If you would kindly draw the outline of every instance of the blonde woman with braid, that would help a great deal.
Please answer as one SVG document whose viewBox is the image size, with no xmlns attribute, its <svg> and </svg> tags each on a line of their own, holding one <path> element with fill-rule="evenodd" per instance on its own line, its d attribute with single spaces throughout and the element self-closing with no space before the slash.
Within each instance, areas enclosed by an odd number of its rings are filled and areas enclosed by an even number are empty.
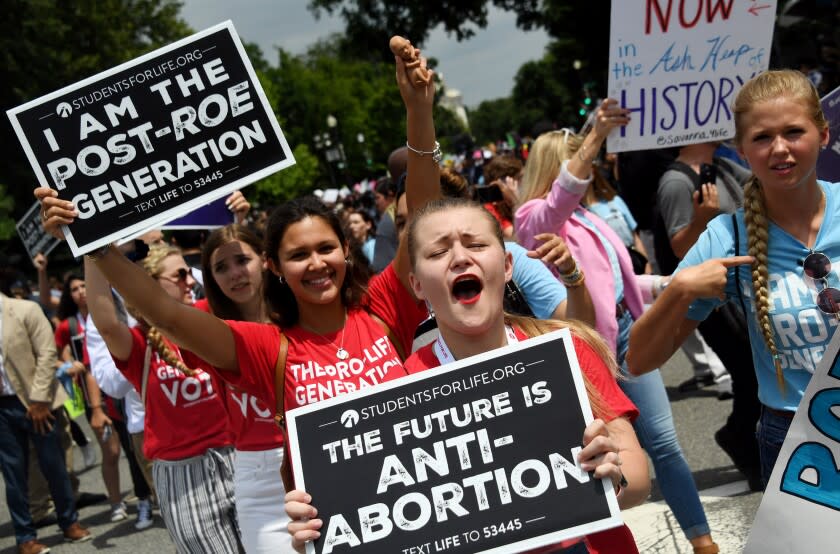
<svg viewBox="0 0 840 554">
<path fill-rule="evenodd" d="M 830 262 L 840 260 L 840 198 L 834 185 L 816 179 L 816 163 L 820 150 L 828 146 L 829 132 L 816 90 L 804 75 L 791 69 L 761 73 L 743 86 L 733 106 L 738 151 L 748 161 L 753 173 L 745 188 L 744 207 L 733 216 L 722 215 L 713 220 L 684 258 L 663 294 L 637 323 L 632 332 L 628 360 L 631 372 L 641 374 L 663 363 L 690 332 L 716 307 L 727 301 L 744 301 L 762 411 L 757 433 L 763 480 L 768 480 L 788 428 L 811 377 L 837 326 L 838 277 Z"/>
<path fill-rule="evenodd" d="M 146 457 L 153 460 L 153 477 L 162 516 L 178 553 L 242 552 L 233 495 L 233 458 L 232 437 L 219 383 L 198 366 L 205 364 L 189 352 L 180 349 L 138 317 L 139 325 L 132 328 L 119 320 L 109 285 L 95 263 L 86 256 L 85 261 L 89 311 L 118 368 L 140 393 L 146 409 L 143 450 Z M 177 248 L 162 245 L 151 249 L 141 264 L 168 295 L 185 304 L 192 304 L 192 287 L 194 283 L 189 268 Z"/>
</svg>

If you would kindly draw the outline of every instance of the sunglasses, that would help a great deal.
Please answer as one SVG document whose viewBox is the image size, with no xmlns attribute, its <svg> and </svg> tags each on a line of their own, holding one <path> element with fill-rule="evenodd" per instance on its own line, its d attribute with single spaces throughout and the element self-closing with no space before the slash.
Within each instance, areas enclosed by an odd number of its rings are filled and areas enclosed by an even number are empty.
<svg viewBox="0 0 840 554">
<path fill-rule="evenodd" d="M 805 258 L 803 263 L 804 273 L 815 281 L 822 284 L 823 288 L 819 292 L 817 296 L 817 306 L 823 313 L 836 315 L 840 313 L 840 290 L 833 287 L 828 286 L 827 276 L 831 273 L 832 268 L 830 259 L 824 254 L 820 252 L 813 252 Z"/>
<path fill-rule="evenodd" d="M 187 278 L 192 276 L 192 270 L 185 268 L 180 268 L 177 272 L 177 276 L 173 277 L 169 277 L 161 275 L 157 278 L 163 279 L 176 284 L 183 283 L 187 283 Z"/>
</svg>

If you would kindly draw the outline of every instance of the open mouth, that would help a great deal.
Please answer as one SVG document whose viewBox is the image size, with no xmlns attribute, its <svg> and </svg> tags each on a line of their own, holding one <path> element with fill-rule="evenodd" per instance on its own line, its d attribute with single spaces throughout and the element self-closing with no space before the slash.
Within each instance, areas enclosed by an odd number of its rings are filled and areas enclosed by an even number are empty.
<svg viewBox="0 0 840 554">
<path fill-rule="evenodd" d="M 237 292 L 246 288 L 250 285 L 247 281 L 243 283 L 238 283 L 231 287 L 231 290 Z"/>
<path fill-rule="evenodd" d="M 463 304 L 471 304 L 475 302 L 479 299 L 483 286 L 482 282 L 475 275 L 464 275 L 456 278 L 452 286 L 452 295 L 457 301 Z"/>
<path fill-rule="evenodd" d="M 780 173 L 784 173 L 788 172 L 793 169 L 795 165 L 794 163 L 786 162 L 772 165 L 771 168 L 774 171 Z"/>
</svg>

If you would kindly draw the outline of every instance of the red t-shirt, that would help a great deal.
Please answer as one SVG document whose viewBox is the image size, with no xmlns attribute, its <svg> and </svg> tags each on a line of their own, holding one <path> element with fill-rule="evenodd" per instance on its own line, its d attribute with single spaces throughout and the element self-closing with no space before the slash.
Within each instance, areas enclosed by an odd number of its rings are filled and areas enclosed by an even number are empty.
<svg viewBox="0 0 840 554">
<path fill-rule="evenodd" d="M 417 326 L 428 317 L 428 312 L 425 302 L 416 300 L 413 295 L 403 284 L 399 279 L 393 267 L 393 263 L 389 263 L 383 271 L 375 276 L 369 281 L 367 294 L 364 301 L 365 305 L 370 312 L 381 319 L 389 328 L 393 334 L 399 341 L 404 353 L 407 357 L 412 351 L 412 344 Z"/>
<path fill-rule="evenodd" d="M 380 325 L 364 309 L 349 310 L 345 328 L 326 335 L 319 335 L 297 326 L 284 331 L 289 342 L 286 363 L 285 388 L 285 405 L 287 410 L 392 380 L 406 374 L 398 353 Z M 267 406 L 275 407 L 275 367 L 279 354 L 279 330 L 275 325 L 237 321 L 227 321 L 234 335 L 240 372 L 223 372 L 225 379 L 237 388 L 256 396 Z M 346 360 L 339 360 L 335 354 L 342 343 L 344 348 L 350 355 Z"/>
<path fill-rule="evenodd" d="M 237 450 L 258 452 L 277 448 L 283 446 L 283 436 L 273 419 L 273 404 L 271 408 L 255 396 L 224 383 L 223 388 L 223 397 L 229 419 L 230 428 L 234 436 L 234 445 Z M 208 313 L 212 313 L 209 303 L 207 299 L 200 299 L 194 303 L 194 307 Z M 208 368 L 211 373 L 215 372 L 215 368 Z M 225 377 L 230 373 L 226 372 Z"/>
<path fill-rule="evenodd" d="M 69 317 L 60 322 L 55 331 L 54 336 L 60 359 L 62 349 L 71 344 L 70 324 Z M 90 364 L 85 342 L 84 319 L 77 316 L 77 344 L 81 345 L 82 355 L 81 361 L 88 368 Z M 71 345 L 71 352 L 76 360 L 76 353 Z"/>
<path fill-rule="evenodd" d="M 483 204 L 483 206 L 486 210 L 490 212 L 499 223 L 502 229 L 502 230 L 506 230 L 514 226 L 511 220 L 504 218 L 497 208 L 493 202 Z"/>
<path fill-rule="evenodd" d="M 638 415 L 638 410 L 622 391 L 604 363 L 591 347 L 584 340 L 573 336 L 573 345 L 582 371 L 600 393 L 605 403 L 613 412 L 612 417 L 596 416 L 608 421 L 621 416 L 628 417 L 632 422 Z M 586 540 L 590 553 L 617 554 L 639 554 L 631 531 L 624 525 L 619 527 L 588 535 Z M 411 374 L 440 366 L 440 362 L 433 350 L 433 344 L 429 344 L 416 351 L 405 363 L 406 370 Z M 567 547 L 579 541 L 579 539 L 530 551 L 530 554 L 550 553 L 559 547 Z M 516 327 L 514 331 L 519 340 L 525 340 L 529 337 Z"/>
<path fill-rule="evenodd" d="M 195 376 L 186 376 L 181 371 L 170 366 L 153 350 L 151 358 L 147 384 L 145 425 L 144 454 L 149 459 L 178 460 L 203 454 L 207 449 L 232 445 L 233 439 L 228 426 L 226 411 L 220 393 L 221 383 L 199 367 L 207 364 L 188 351 L 184 351 L 169 342 L 171 350 L 179 354 L 186 366 L 197 371 Z M 132 328 L 132 350 L 127 360 L 114 360 L 116 365 L 138 392 L 142 394 L 142 376 L 147 341 L 145 335 L 137 328 Z"/>
</svg>

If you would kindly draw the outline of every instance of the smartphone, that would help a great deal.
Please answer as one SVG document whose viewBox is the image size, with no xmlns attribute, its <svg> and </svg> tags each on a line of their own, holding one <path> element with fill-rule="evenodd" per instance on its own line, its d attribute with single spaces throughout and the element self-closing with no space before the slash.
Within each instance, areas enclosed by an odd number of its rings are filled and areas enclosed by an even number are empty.
<svg viewBox="0 0 840 554">
<path fill-rule="evenodd" d="M 501 190 L 498 185 L 491 185 L 487 186 L 475 187 L 477 198 L 480 203 L 489 203 L 503 201 L 504 198 Z"/>
<path fill-rule="evenodd" d="M 700 176 L 697 188 L 699 195 L 699 203 L 703 204 L 703 198 L 702 185 L 709 183 L 715 184 L 716 182 L 717 170 L 715 165 L 702 163 L 700 167 Z"/>
<path fill-rule="evenodd" d="M 112 433 L 112 426 L 108 424 L 106 424 L 103 429 L 102 438 L 102 442 L 105 443 L 108 441 Z"/>
</svg>

